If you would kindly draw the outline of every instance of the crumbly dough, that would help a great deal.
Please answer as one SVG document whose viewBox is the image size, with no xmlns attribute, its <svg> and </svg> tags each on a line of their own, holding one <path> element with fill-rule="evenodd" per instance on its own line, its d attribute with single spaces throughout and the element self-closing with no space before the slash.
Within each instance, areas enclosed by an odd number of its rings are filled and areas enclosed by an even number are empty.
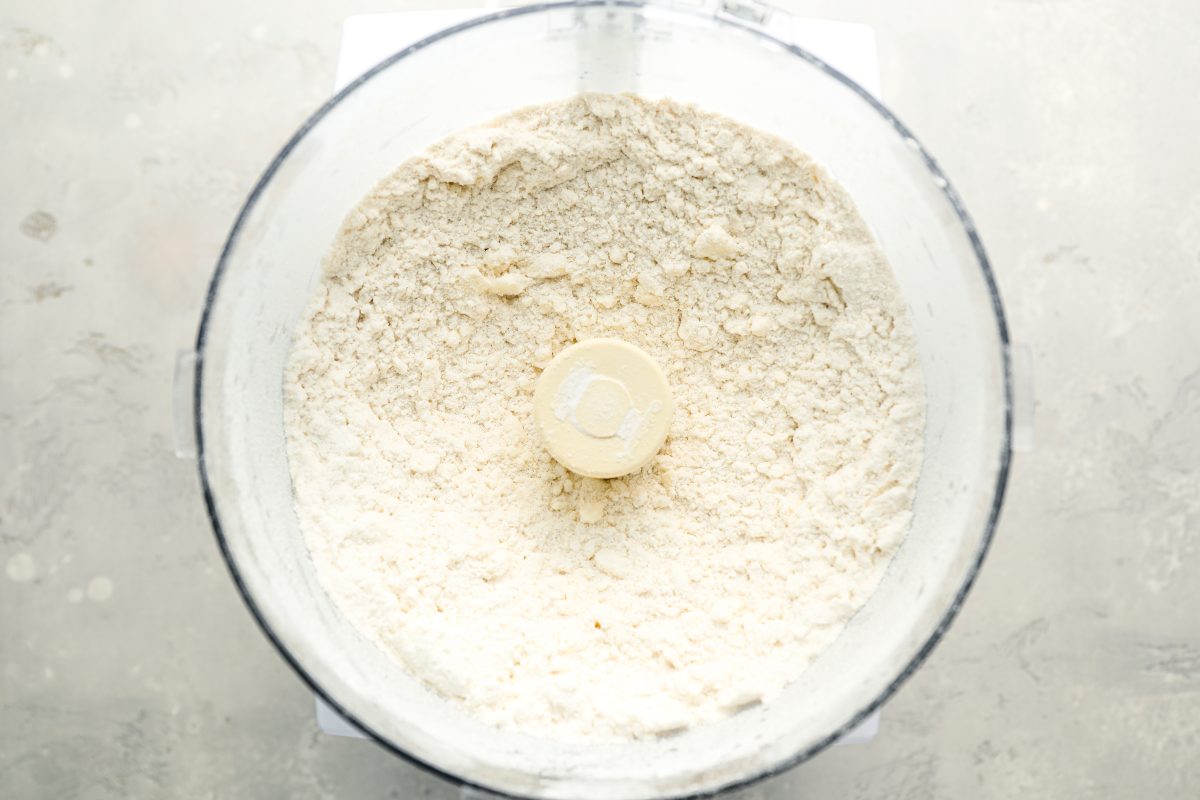
<svg viewBox="0 0 1200 800">
<path fill-rule="evenodd" d="M 323 584 L 348 619 L 434 690 L 491 724 L 559 738 L 618 739 L 660 734 L 714 720 L 749 704 L 768 701 L 818 656 L 869 597 L 906 531 L 923 449 L 924 398 L 909 319 L 888 265 L 845 191 L 803 153 L 779 139 L 691 106 L 628 96 L 591 95 L 520 111 L 451 137 L 399 167 L 351 212 L 325 261 L 325 274 L 294 340 L 285 382 L 287 438 L 299 520 Z M 532 420 L 531 396 L 541 368 L 563 347 L 593 337 L 619 337 L 645 350 L 666 372 L 677 404 L 671 434 L 655 460 L 633 475 L 606 481 L 571 475 L 542 448 Z"/>
</svg>

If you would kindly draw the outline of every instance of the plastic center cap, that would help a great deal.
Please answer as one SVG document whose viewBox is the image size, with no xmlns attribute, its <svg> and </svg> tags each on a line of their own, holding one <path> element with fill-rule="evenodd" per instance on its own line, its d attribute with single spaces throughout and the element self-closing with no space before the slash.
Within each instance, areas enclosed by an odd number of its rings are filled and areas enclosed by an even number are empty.
<svg viewBox="0 0 1200 800">
<path fill-rule="evenodd" d="M 667 437 L 673 413 L 672 394 L 661 369 L 644 351 L 622 340 L 603 338 L 584 341 L 564 349 L 549 363 L 538 380 L 534 392 L 534 415 L 543 442 L 553 457 L 573 472 L 595 478 L 617 477 L 638 470 L 653 458 Z"/>
</svg>

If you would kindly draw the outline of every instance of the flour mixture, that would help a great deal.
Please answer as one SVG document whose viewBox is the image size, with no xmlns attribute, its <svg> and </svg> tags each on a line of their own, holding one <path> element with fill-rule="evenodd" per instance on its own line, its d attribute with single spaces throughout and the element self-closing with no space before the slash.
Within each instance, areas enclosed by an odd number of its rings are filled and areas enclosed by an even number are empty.
<svg viewBox="0 0 1200 800">
<path fill-rule="evenodd" d="M 325 261 L 325 274 L 295 339 L 285 383 L 287 435 L 299 519 L 322 582 L 348 619 L 435 691 L 491 724 L 557 738 L 618 739 L 668 733 L 768 701 L 829 645 L 872 592 L 906 531 L 922 454 L 924 398 L 909 319 L 888 266 L 846 192 L 804 154 L 781 140 L 687 105 L 622 96 L 593 95 L 521 111 L 449 138 L 398 168 L 351 213 Z M 569 344 L 606 336 L 634 344 L 661 365 L 676 402 L 669 437 L 648 466 L 626 476 L 604 481 L 569 473 L 545 451 L 534 426 L 531 397 L 541 369 Z"/>
</svg>

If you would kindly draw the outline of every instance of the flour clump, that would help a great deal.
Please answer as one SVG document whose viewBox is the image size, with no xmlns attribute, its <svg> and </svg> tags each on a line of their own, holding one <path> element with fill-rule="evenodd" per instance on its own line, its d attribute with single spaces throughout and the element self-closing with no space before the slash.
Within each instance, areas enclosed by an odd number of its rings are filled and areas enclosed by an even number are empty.
<svg viewBox="0 0 1200 800">
<path fill-rule="evenodd" d="M 719 719 L 751 703 L 768 702 L 830 644 L 871 594 L 907 530 L 923 449 L 924 399 L 912 328 L 890 269 L 846 192 L 806 155 L 782 140 L 688 105 L 623 96 L 591 95 L 523 110 L 452 136 L 398 167 L 351 212 L 326 257 L 322 280 L 295 336 L 285 378 L 286 432 L 298 517 L 322 583 L 346 617 L 429 687 L 489 723 L 538 735 L 596 740 L 651 736 Z M 563 468 L 542 447 L 532 419 L 531 398 L 540 370 L 570 344 L 598 337 L 620 338 L 642 349 L 664 369 L 676 404 L 670 435 L 653 461 L 636 473 L 609 480 L 579 477 Z"/>
</svg>

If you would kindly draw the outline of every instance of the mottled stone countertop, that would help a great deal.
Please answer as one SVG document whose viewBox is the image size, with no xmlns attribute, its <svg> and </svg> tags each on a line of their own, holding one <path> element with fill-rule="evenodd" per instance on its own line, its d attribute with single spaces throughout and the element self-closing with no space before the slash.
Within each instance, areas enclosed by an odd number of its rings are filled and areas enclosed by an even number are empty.
<svg viewBox="0 0 1200 800">
<path fill-rule="evenodd" d="M 315 730 L 311 696 L 262 637 L 234 591 L 210 533 L 193 464 L 172 456 L 170 395 L 174 351 L 193 340 L 205 286 L 230 223 L 254 179 L 287 136 L 329 94 L 341 20 L 351 13 L 421 7 L 420 2 L 86 2 L 9 0 L 0 11 L 0 176 L 0 693 L 0 797 L 95 798 L 166 797 L 455 797 L 454 790 L 365 742 L 330 738 Z M 941 161 L 978 221 L 1006 300 L 1015 337 L 1032 345 L 1036 363 L 1038 447 L 1017 459 L 998 537 L 981 578 L 945 642 L 885 709 L 882 732 L 872 744 L 835 748 L 748 796 L 826 798 L 1179 797 L 1200 795 L 1200 102 L 1200 6 L 1192 0 L 1162 0 L 1151 13 L 1123 0 L 925 0 L 903 3 L 817 0 L 790 5 L 808 15 L 866 21 L 877 30 L 886 98 Z"/>
</svg>

